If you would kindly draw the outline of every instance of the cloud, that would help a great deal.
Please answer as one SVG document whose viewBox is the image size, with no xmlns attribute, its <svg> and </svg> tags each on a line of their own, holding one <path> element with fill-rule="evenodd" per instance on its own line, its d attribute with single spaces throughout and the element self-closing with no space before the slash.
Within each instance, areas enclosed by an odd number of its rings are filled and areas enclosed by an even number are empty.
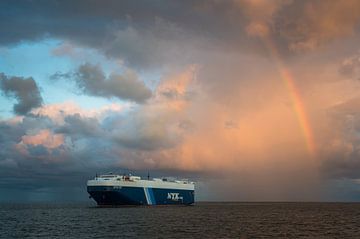
<svg viewBox="0 0 360 239">
<path fill-rule="evenodd" d="M 304 104 L 312 114 L 311 122 L 318 138 L 320 156 L 315 161 L 309 156 L 304 138 L 291 102 L 289 94 L 271 60 L 260 56 L 249 57 L 223 54 L 212 57 L 202 66 L 189 66 L 182 70 L 171 71 L 164 75 L 151 97 L 144 103 L 127 108 L 123 112 L 119 106 L 109 106 L 102 109 L 85 110 L 73 103 L 46 105 L 34 110 L 20 120 L 4 121 L 0 124 L 1 133 L 0 146 L 4 150 L 0 153 L 6 167 L 16 167 L 18 172 L 22 172 L 32 164 L 30 177 L 54 173 L 63 175 L 75 172 L 84 175 L 90 172 L 132 170 L 161 170 L 165 173 L 173 172 L 178 175 L 188 175 L 190 171 L 195 178 L 199 175 L 207 180 L 214 180 L 210 190 L 215 193 L 222 191 L 223 198 L 242 198 L 244 191 L 247 199 L 309 199 L 320 198 L 323 191 L 321 185 L 324 175 L 331 178 L 346 177 L 357 178 L 356 170 L 347 170 L 357 165 L 356 157 L 339 167 L 342 157 L 353 152 L 352 145 L 356 141 L 342 124 L 343 120 L 335 122 L 337 118 L 344 116 L 343 109 L 336 110 L 337 114 L 324 115 L 324 103 L 334 106 L 339 100 L 348 101 L 343 93 L 354 87 L 353 82 L 339 81 L 339 74 L 332 74 L 332 89 L 324 87 L 327 78 L 315 68 L 308 68 L 307 74 L 319 77 L 317 81 L 312 81 L 313 87 L 305 81 L 298 82 L 301 87 Z M 54 142 L 54 135 L 63 135 L 63 143 L 51 148 L 47 147 L 46 142 Z M 28 137 L 32 143 L 37 138 L 46 139 L 40 144 L 26 144 L 22 141 Z M 356 103 L 349 102 L 352 111 L 356 111 Z M 261 71 L 250 67 L 255 65 L 261 66 Z M 46 137 L 39 137 L 48 131 L 52 132 Z M 327 94 L 313 90 L 326 90 Z M 297 77 L 306 78 L 300 72 Z M 328 69 L 338 70 L 329 65 Z M 311 67 L 312 62 L 305 60 Z M 301 67 L 294 63 L 293 67 Z"/>
<path fill-rule="evenodd" d="M 76 48 L 72 45 L 67 42 L 65 42 L 61 44 L 56 48 L 51 51 L 51 53 L 55 56 L 70 56 L 68 55 L 75 57 L 77 55 Z"/>
<path fill-rule="evenodd" d="M 49 76 L 50 80 L 56 81 L 59 80 L 66 78 L 64 79 L 69 79 L 74 75 L 70 72 L 63 73 L 61 72 L 57 72 Z"/>
<path fill-rule="evenodd" d="M 126 117 L 118 105 L 110 105 L 98 109 L 86 110 L 81 108 L 74 103 L 69 102 L 61 104 L 45 105 L 20 118 L 5 120 L 0 121 L 0 145 L 2 149 L 0 153 L 0 174 L 3 179 L 2 188 L 7 187 L 6 180 L 12 178 L 20 185 L 30 178 L 34 183 L 27 181 L 27 185 L 37 189 L 42 187 L 41 179 L 47 178 L 48 186 L 56 190 L 56 182 L 66 175 L 72 178 L 72 183 L 81 184 L 88 178 L 91 173 L 126 169 L 125 153 L 119 153 L 118 150 L 130 152 L 154 151 L 158 149 L 170 147 L 177 142 L 179 135 L 174 135 L 177 131 L 171 128 L 178 125 L 172 121 L 174 116 L 170 113 L 179 108 L 171 108 L 171 112 L 167 111 L 168 105 L 160 99 L 156 99 L 156 103 L 140 105 L 132 110 L 131 117 Z M 168 140 L 175 137 L 170 146 Z M 73 178 L 75 171 L 79 178 Z M 151 174 L 156 175 L 155 167 Z M 182 99 L 172 99 L 177 102 Z"/>
<path fill-rule="evenodd" d="M 360 178 L 360 162 L 359 158 L 360 148 L 360 114 L 359 110 L 360 102 L 360 96 L 357 95 L 334 105 L 328 109 L 328 118 L 326 124 L 333 128 L 327 132 L 327 139 L 323 139 L 323 146 L 321 150 L 323 161 L 322 168 L 326 175 L 328 177 L 336 179 L 342 178 L 355 179 Z"/>
<path fill-rule="evenodd" d="M 43 101 L 39 89 L 35 80 L 31 77 L 27 78 L 21 77 L 7 77 L 4 73 L 0 73 L 0 86 L 5 95 L 9 97 L 14 97 L 19 103 L 15 104 L 13 109 L 16 114 L 23 115 L 28 113 L 31 109 L 39 107 Z"/>
<path fill-rule="evenodd" d="M 197 63 L 197 59 L 203 59 L 203 52 L 212 51 L 227 51 L 231 54 L 234 50 L 255 53 L 259 53 L 263 44 L 247 36 L 268 36 L 288 55 L 299 54 L 316 49 L 342 37 L 358 34 L 359 12 L 358 1 L 354 0 L 344 1 L 336 0 L 329 3 L 321 1 L 263 0 L 236 0 L 232 1 L 198 1 L 194 2 L 172 1 L 165 4 L 161 1 L 153 3 L 136 4 L 130 1 L 112 2 L 112 4 L 102 5 L 79 1 L 75 4 L 49 2 L 41 4 L 26 2 L 11 3 L 3 2 L 1 9 L 8 9 L 9 14 L 3 14 L 0 19 L 2 24 L 12 23 L 2 27 L 0 44 L 5 45 L 16 44 L 23 41 L 34 41 L 45 38 L 52 38 L 64 40 L 64 44 L 53 51 L 55 55 L 77 55 L 72 46 L 89 47 L 97 50 L 110 58 L 120 59 L 133 68 L 142 69 L 171 66 L 178 66 L 183 67 L 188 64 Z M 21 16 L 16 15 L 12 9 L 20 9 Z M 26 33 L 17 29 L 29 29 Z"/>
<path fill-rule="evenodd" d="M 318 200 L 324 198 L 328 180 L 343 180 L 356 181 L 359 177 L 359 103 L 358 66 L 358 37 L 359 10 L 355 1 L 319 1 L 245 0 L 241 1 L 175 1 L 138 4 L 131 1 L 116 1 L 106 5 L 86 3 L 50 2 L 43 3 L 21 2 L 6 5 L 7 14 L 0 15 L 1 34 L 0 44 L 7 46 L 50 37 L 65 42 L 51 52 L 56 57 L 69 56 L 82 63 L 87 59 L 79 56 L 77 48 L 92 49 L 112 60 L 120 60 L 129 68 L 147 74 L 157 72 L 161 79 L 152 91 L 132 72 L 106 74 L 100 65 L 83 64 L 72 72 L 53 74 L 53 79 L 73 79 L 84 94 L 95 96 L 128 100 L 128 104 L 112 105 L 102 109 L 85 110 L 73 103 L 66 102 L 34 108 L 26 116 L 0 121 L 0 164 L 17 170 L 1 170 L 15 179 L 17 171 L 33 177 L 59 175 L 85 175 L 85 181 L 89 172 L 133 170 L 151 170 L 203 178 L 213 196 L 222 195 L 219 199 L 278 200 L 295 199 Z M 313 134 L 316 154 L 310 156 L 303 130 L 306 126 Z M 265 37 L 272 41 L 279 54 L 274 58 L 260 39 Z M 299 117 L 299 107 L 304 113 L 303 118 Z M 60 134 L 63 141 L 55 140 Z M 21 15 L 13 15 L 17 11 L 21 11 Z"/>
<path fill-rule="evenodd" d="M 112 58 L 122 59 L 133 67 L 147 68 L 162 65 L 173 64 L 181 58 L 185 64 L 187 58 L 197 50 L 190 42 L 202 43 L 198 41 L 193 41 L 191 35 L 185 28 L 203 21 L 197 14 L 197 9 L 193 8 L 192 4 L 174 1 L 165 5 L 160 2 L 150 4 L 144 3 L 144 8 L 130 1 L 121 3 L 114 1 L 111 8 L 107 5 L 99 5 L 100 11 L 87 2 L 79 2 L 75 4 L 49 2 L 36 7 L 37 3 L 20 3 L 16 4 L 3 2 L 1 9 L 10 8 L 21 9 L 23 14 L 19 16 L 15 14 L 6 14 L 1 16 L 1 23 L 7 22 L 13 24 L 5 30 L 2 26 L 4 37 L 0 40 L 0 44 L 7 45 L 16 44 L 23 41 L 34 41 L 48 37 L 65 40 L 68 44 L 53 51 L 56 55 L 70 54 L 74 53 L 69 45 L 73 44 L 96 49 L 100 52 Z M 189 12 L 190 18 L 184 18 L 177 14 L 169 13 L 183 9 Z M 197 26 L 193 33 L 199 32 L 202 26 Z M 25 28 L 30 29 L 26 32 L 16 30 Z M 74 15 L 70 9 L 78 9 Z M 172 44 L 174 40 L 178 41 L 177 45 Z M 203 15 L 208 19 L 213 17 Z M 65 22 L 71 23 L 69 27 Z M 40 21 L 44 24 L 36 24 Z M 187 50 L 191 47 L 192 51 Z"/>
<path fill-rule="evenodd" d="M 57 80 L 61 78 L 66 78 L 70 80 L 74 79 L 77 85 L 85 94 L 94 96 L 98 96 L 102 97 L 109 98 L 115 97 L 124 100 L 129 100 L 138 103 L 143 103 L 151 97 L 152 93 L 143 82 L 139 80 L 135 72 L 129 70 L 121 75 L 113 72 L 107 78 L 100 65 L 93 65 L 89 63 L 84 64 L 79 66 L 79 68 L 74 72 L 62 73 L 58 72 L 49 77 Z"/>
<path fill-rule="evenodd" d="M 63 144 L 64 143 L 64 139 L 63 135 L 59 134 L 53 134 L 47 129 L 46 129 L 39 131 L 37 134 L 33 135 L 26 135 L 22 136 L 22 138 L 21 142 L 28 145 L 42 145 L 46 147 L 47 148 L 56 148 Z"/>
<path fill-rule="evenodd" d="M 108 121 L 108 127 L 112 128 L 111 132 L 113 138 L 118 144 L 130 149 L 135 150 L 153 151 L 172 148 L 176 146 L 181 140 L 185 129 L 182 125 L 183 122 L 187 122 L 187 117 L 183 115 L 184 111 L 190 103 L 188 95 L 197 70 L 195 66 L 190 66 L 181 71 L 170 74 L 163 78 L 156 89 L 152 98 L 145 104 L 140 106 L 134 110 L 129 112 L 126 116 L 115 118 Z"/>
<path fill-rule="evenodd" d="M 122 160 L 117 149 L 141 152 L 142 151 L 154 151 L 164 148 L 170 148 L 177 144 L 181 139 L 183 132 L 187 131 L 189 127 L 183 127 L 190 124 L 182 114 L 184 107 L 189 103 L 189 99 L 185 97 L 189 83 L 194 76 L 194 68 L 191 67 L 186 71 L 171 75 L 163 79 L 163 83 L 157 88 L 156 93 L 148 102 L 131 109 L 129 113 L 122 110 L 127 107 L 111 104 L 98 109 L 86 110 L 71 102 L 65 102 L 61 104 L 44 105 L 33 110 L 28 114 L 20 118 L 5 120 L 0 122 L 0 129 L 2 133 L 0 139 L 0 146 L 4 149 L 0 158 L 8 161 L 11 159 L 20 164 L 24 160 L 32 161 L 36 160 L 56 162 L 60 161 L 71 164 L 77 164 L 75 157 L 93 159 L 97 154 L 101 158 L 106 157 L 107 165 L 116 160 L 118 166 Z M 176 97 L 169 98 L 163 91 L 176 92 Z"/>
<path fill-rule="evenodd" d="M 347 58 L 343 60 L 339 68 L 339 73 L 344 76 L 348 78 L 354 78 L 360 79 L 360 53 L 359 53 Z"/>
<path fill-rule="evenodd" d="M 238 6 L 246 17 L 250 20 L 246 28 L 246 32 L 251 36 L 259 36 L 263 37 L 268 35 L 274 27 L 275 16 L 283 7 L 292 3 L 292 0 L 237 0 L 239 1 L 234 1 Z"/>
<path fill-rule="evenodd" d="M 251 36 L 272 37 L 280 47 L 285 41 L 289 51 L 299 53 L 314 50 L 339 38 L 348 36 L 357 33 L 358 29 L 360 17 L 359 2 L 355 0 L 345 1 L 337 0 L 329 2 L 319 1 L 307 1 L 275 0 L 267 1 L 259 0 L 241 0 L 235 1 L 247 19 L 246 33 Z"/>
<path fill-rule="evenodd" d="M 30 113 L 34 115 L 40 117 L 48 118 L 55 122 L 59 125 L 64 125 L 66 117 L 70 115 L 80 115 L 80 117 L 89 118 L 93 118 L 98 120 L 102 119 L 111 113 L 121 113 L 130 107 L 130 104 L 121 103 L 123 104 L 115 103 L 109 104 L 104 106 L 100 108 L 90 109 L 82 109 L 79 105 L 72 101 L 66 101 L 66 102 L 51 104 L 46 104 L 39 108 L 33 109 Z"/>
<path fill-rule="evenodd" d="M 14 146 L 15 151 L 17 152 L 19 156 L 26 158 L 32 158 L 38 160 L 50 161 L 55 160 L 63 160 L 62 157 L 65 153 L 64 144 L 64 135 L 60 134 L 56 134 L 52 133 L 50 129 L 42 129 L 35 134 L 26 134 L 21 137 L 21 141 Z M 13 155 L 17 155 L 14 152 Z"/>
<path fill-rule="evenodd" d="M 106 151 L 109 143 L 100 130 L 101 126 L 98 119 L 104 120 L 109 115 L 119 113 L 118 109 L 111 110 L 111 105 L 105 110 L 100 108 L 97 113 L 95 109 L 87 111 L 75 105 L 73 108 L 80 108 L 80 112 L 83 116 L 78 113 L 71 112 L 71 107 L 58 107 L 49 105 L 45 105 L 40 108 L 35 110 L 40 112 L 38 114 L 30 113 L 17 120 L 0 120 L 0 148 L 2 149 L 0 153 L 0 174 L 3 179 L 13 178 L 19 181 L 19 185 L 30 179 L 34 180 L 47 178 L 46 179 L 53 182 L 50 187 L 55 186 L 53 178 L 59 180 L 62 176 L 56 177 L 59 175 L 70 175 L 75 171 L 83 175 L 80 178 L 92 172 L 108 170 L 116 158 L 110 155 L 106 158 Z M 86 181 L 86 176 L 77 182 Z M 34 184 L 33 187 L 38 187 L 42 184 Z M 53 113 L 56 109 L 59 113 Z M 63 120 L 59 119 L 63 116 Z M 91 132 L 89 127 L 92 127 Z"/>
<path fill-rule="evenodd" d="M 344 1 L 338 0 L 329 2 L 319 1 L 299 1 L 303 4 L 298 3 L 293 5 L 293 10 L 288 12 L 289 15 L 281 19 L 282 21 L 279 26 L 281 33 L 289 43 L 288 44 L 290 50 L 295 51 L 313 50 L 338 38 L 349 36 L 356 33 L 360 18 L 360 3 L 355 0 Z"/>
<path fill-rule="evenodd" d="M 78 113 L 71 115 L 67 115 L 64 119 L 64 125 L 60 126 L 56 129 L 56 133 L 64 134 L 71 137 L 73 140 L 92 137 L 103 137 L 103 134 L 100 123 L 97 118 L 91 117 L 83 117 Z"/>
</svg>

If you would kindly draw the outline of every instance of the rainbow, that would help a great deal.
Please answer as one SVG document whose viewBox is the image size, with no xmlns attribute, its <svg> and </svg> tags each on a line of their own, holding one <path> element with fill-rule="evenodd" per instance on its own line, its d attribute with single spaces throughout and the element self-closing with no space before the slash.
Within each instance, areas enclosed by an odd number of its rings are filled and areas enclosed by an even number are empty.
<svg viewBox="0 0 360 239">
<path fill-rule="evenodd" d="M 269 52 L 271 56 L 274 60 L 282 80 L 286 87 L 289 93 L 293 105 L 293 109 L 297 117 L 300 126 L 303 133 L 307 149 L 308 149 L 310 156 L 315 157 L 315 152 L 316 146 L 312 129 L 311 125 L 306 112 L 304 103 L 303 103 L 301 95 L 299 90 L 294 79 L 294 77 L 284 63 L 278 50 L 275 45 L 269 37 L 263 37 L 264 44 Z"/>
</svg>

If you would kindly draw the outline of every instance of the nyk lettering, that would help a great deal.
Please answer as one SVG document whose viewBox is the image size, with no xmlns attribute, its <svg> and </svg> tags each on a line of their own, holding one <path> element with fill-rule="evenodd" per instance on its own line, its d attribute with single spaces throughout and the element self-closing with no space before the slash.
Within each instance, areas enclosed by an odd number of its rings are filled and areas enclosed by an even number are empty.
<svg viewBox="0 0 360 239">
<path fill-rule="evenodd" d="M 168 193 L 167 199 L 169 199 L 175 201 L 181 200 L 184 198 L 180 196 L 179 197 L 179 193 Z"/>
</svg>

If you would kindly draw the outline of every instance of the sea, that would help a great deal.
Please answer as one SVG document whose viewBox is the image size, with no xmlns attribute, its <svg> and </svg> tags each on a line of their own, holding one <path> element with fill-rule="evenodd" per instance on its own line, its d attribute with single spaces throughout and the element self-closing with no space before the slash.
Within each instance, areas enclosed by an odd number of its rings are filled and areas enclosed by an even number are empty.
<svg viewBox="0 0 360 239">
<path fill-rule="evenodd" d="M 200 202 L 192 206 L 152 206 L 130 207 L 98 207 L 93 204 L 81 203 L 62 204 L 58 203 L 14 204 L 5 203 L 0 205 L 0 238 L 120 238 L 360 238 L 360 203 L 285 203 L 281 202 L 271 203 L 267 202 L 257 203 Z"/>
</svg>

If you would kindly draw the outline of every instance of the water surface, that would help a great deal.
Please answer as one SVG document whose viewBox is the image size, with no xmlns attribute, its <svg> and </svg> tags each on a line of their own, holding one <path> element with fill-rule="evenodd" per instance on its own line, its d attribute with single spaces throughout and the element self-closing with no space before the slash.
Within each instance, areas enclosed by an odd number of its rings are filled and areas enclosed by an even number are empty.
<svg viewBox="0 0 360 239">
<path fill-rule="evenodd" d="M 99 208 L 91 204 L 0 204 L 0 238 L 7 238 L 360 238 L 360 203 L 198 203 L 194 206 L 170 206 Z"/>
</svg>

